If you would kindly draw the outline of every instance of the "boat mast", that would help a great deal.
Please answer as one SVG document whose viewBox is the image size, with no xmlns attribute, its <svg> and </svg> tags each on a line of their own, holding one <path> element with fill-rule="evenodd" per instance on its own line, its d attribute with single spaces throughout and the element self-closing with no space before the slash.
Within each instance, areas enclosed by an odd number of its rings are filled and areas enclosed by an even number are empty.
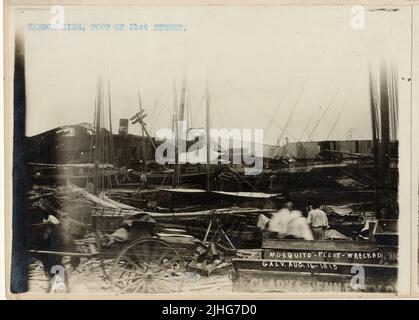
<svg viewBox="0 0 419 320">
<path fill-rule="evenodd" d="M 175 188 L 177 183 L 177 175 L 179 163 L 178 146 L 178 124 L 177 117 L 178 119 L 177 113 L 178 115 L 177 108 L 177 99 L 176 86 L 174 81 L 173 83 L 173 89 L 174 105 L 173 124 L 175 136 L 174 142 L 175 144 L 174 149 L 175 147 L 175 164 L 172 177 L 172 187 Z"/>
<path fill-rule="evenodd" d="M 186 78 L 185 74 L 184 74 L 182 82 L 181 95 L 180 99 L 179 112 L 178 117 L 176 122 L 177 134 L 177 140 L 176 147 L 178 151 L 177 154 L 177 160 L 178 164 L 176 170 L 176 184 L 177 188 L 179 186 L 180 178 L 180 174 L 179 153 L 179 139 L 183 139 L 183 135 L 182 134 L 180 138 L 179 136 L 180 132 L 179 131 L 179 123 L 183 124 L 185 114 L 185 110 L 186 88 Z M 180 152 L 184 152 L 185 151 L 181 147 Z M 183 130 L 183 125 L 181 126 L 182 130 Z M 181 145 L 183 146 L 183 141 Z"/>
<path fill-rule="evenodd" d="M 179 110 L 179 121 L 183 121 L 184 119 L 185 107 L 186 89 L 186 76 L 184 75 L 182 82 L 181 94 Z"/>
<path fill-rule="evenodd" d="M 369 75 L 370 96 L 371 110 L 372 129 L 373 147 L 374 160 L 375 182 L 375 195 L 376 211 L 378 216 L 380 210 L 380 201 L 379 166 L 379 136 L 377 116 L 378 103 L 377 99 L 375 92 L 376 88 L 373 76 L 372 70 L 370 68 Z"/>
<path fill-rule="evenodd" d="M 114 165 L 115 165 L 115 159 L 113 138 L 112 119 L 111 99 L 110 85 L 110 81 L 108 78 L 108 99 L 109 119 L 109 151 L 110 163 Z"/>
<path fill-rule="evenodd" d="M 386 60 L 382 60 L 380 64 L 380 103 L 381 133 L 381 144 L 380 163 L 381 170 L 380 177 L 380 187 L 386 189 L 385 196 L 385 202 L 389 202 L 387 198 L 390 195 L 388 191 L 390 186 L 390 130 L 389 107 L 389 93 L 387 73 L 387 69 Z M 380 208 L 383 209 L 385 214 L 386 208 Z"/>
<path fill-rule="evenodd" d="M 209 93 L 208 84 L 207 83 L 206 96 L 206 138 L 207 136 L 206 143 L 206 163 L 207 176 L 206 181 L 206 189 L 207 191 L 211 191 L 211 178 L 210 153 L 210 140 L 211 142 L 210 135 L 210 110 L 209 112 L 210 104 L 210 97 Z"/>
<path fill-rule="evenodd" d="M 144 168 L 144 172 L 148 171 L 147 170 L 146 163 L 147 163 L 146 154 L 146 149 L 145 136 L 145 132 L 143 123 L 141 122 L 142 141 L 142 149 L 141 156 L 143 159 Z M 141 94 L 140 89 L 138 93 L 139 106 L 140 114 L 143 114 L 143 109 L 142 105 Z"/>
<path fill-rule="evenodd" d="M 94 172 L 94 188 L 93 192 L 96 196 L 99 192 L 100 186 L 100 167 L 99 169 L 101 154 L 101 93 L 102 95 L 101 88 L 101 79 L 99 78 L 98 84 L 96 110 L 95 144 L 95 149 Z"/>
</svg>

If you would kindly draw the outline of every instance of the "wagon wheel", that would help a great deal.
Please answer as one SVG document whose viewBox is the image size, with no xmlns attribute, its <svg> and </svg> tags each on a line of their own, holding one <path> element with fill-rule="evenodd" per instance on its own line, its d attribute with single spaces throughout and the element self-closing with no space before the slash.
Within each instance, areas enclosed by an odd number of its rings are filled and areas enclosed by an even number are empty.
<svg viewBox="0 0 419 320">
<path fill-rule="evenodd" d="M 173 247 L 163 240 L 151 238 L 147 238 L 135 242 L 124 248 L 115 260 L 111 271 L 109 277 L 112 287 L 112 289 L 120 293 L 172 293 L 181 291 L 184 280 L 184 263 L 183 259 Z"/>
<path fill-rule="evenodd" d="M 110 279 L 109 275 L 112 269 L 112 266 L 113 258 L 108 255 L 100 254 L 96 257 L 99 259 L 99 265 L 104 279 L 108 280 Z M 106 247 L 104 247 L 102 242 L 104 237 L 103 233 L 99 230 L 96 230 L 95 239 L 95 243 L 96 247 L 95 252 L 98 253 L 102 253 L 106 251 Z"/>
<path fill-rule="evenodd" d="M 113 259 L 108 257 L 101 257 L 100 260 L 100 266 L 102 273 L 102 275 L 103 279 L 111 281 L 110 280 L 110 275 L 113 265 Z"/>
</svg>

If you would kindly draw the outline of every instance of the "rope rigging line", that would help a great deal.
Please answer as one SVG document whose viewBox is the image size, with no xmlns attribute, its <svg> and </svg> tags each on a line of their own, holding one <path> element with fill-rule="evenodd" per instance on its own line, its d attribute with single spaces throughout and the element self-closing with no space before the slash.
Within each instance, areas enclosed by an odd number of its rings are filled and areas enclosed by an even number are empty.
<svg viewBox="0 0 419 320">
<path fill-rule="evenodd" d="M 229 165 L 229 170 L 235 174 L 247 184 L 256 192 L 260 192 L 259 191 L 256 186 L 254 186 L 240 175 L 240 174 L 231 167 Z"/>
<path fill-rule="evenodd" d="M 284 135 L 296 109 L 298 105 L 303 92 L 305 88 L 311 73 L 311 69 L 310 71 L 305 78 L 296 100 L 291 111 L 291 112 L 288 117 L 284 127 L 281 131 L 281 134 L 278 140 L 278 146 L 276 152 L 275 150 L 273 156 L 275 159 L 277 151 L 279 148 L 279 144 L 281 143 L 283 136 Z M 256 183 L 256 186 L 259 186 L 263 178 L 263 174 L 260 174 Z M 270 159 L 269 164 L 271 161 Z"/>
<path fill-rule="evenodd" d="M 201 98 L 198 109 L 192 119 L 192 121 L 194 124 L 196 119 L 197 121 L 197 118 L 203 108 L 204 104 L 203 104 L 205 96 L 204 94 Z"/>
<path fill-rule="evenodd" d="M 266 135 L 267 135 L 272 125 L 283 102 L 287 92 L 293 80 L 293 78 L 290 78 L 286 87 L 281 97 L 278 105 L 273 115 L 270 120 L 269 124 L 266 130 Z"/>
<path fill-rule="evenodd" d="M 309 127 L 314 120 L 315 116 L 318 112 L 319 110 L 314 110 L 314 111 L 309 118 L 309 120 L 297 141 L 301 141 L 304 134 L 307 130 L 308 138 L 308 140 L 312 140 L 310 133 L 311 131 Z M 324 104 L 324 102 L 327 96 L 327 92 L 329 92 L 329 90 L 328 90 L 326 91 L 325 91 L 320 100 L 319 107 L 320 110 Z M 331 89 L 332 85 L 330 88 Z"/>
<path fill-rule="evenodd" d="M 159 109 L 157 114 L 156 115 L 153 123 L 151 124 L 150 129 L 150 134 L 152 134 L 152 130 L 153 132 L 155 126 L 157 122 L 160 118 L 162 111 L 167 109 L 167 101 L 169 97 L 169 95 L 167 91 L 166 94 L 163 99 L 161 104 L 160 105 L 160 109 Z M 150 118 L 155 116 L 154 115 L 154 114 L 150 116 Z M 158 105 L 156 101 L 156 106 Z M 159 108 L 158 106 L 157 109 Z"/>
<path fill-rule="evenodd" d="M 308 140 L 313 140 L 312 134 L 315 132 L 326 114 L 335 101 L 335 100 L 340 92 L 341 92 L 343 85 L 343 83 L 341 83 L 334 95 L 330 101 L 328 105 L 321 115 L 316 124 L 309 134 L 307 140 L 302 144 L 304 145 L 308 143 L 310 141 Z M 353 80 L 353 76 L 352 74 L 352 78 Z M 345 79 L 347 78 L 346 76 Z M 352 91 L 352 86 L 351 89 Z"/>
<path fill-rule="evenodd" d="M 332 127 L 327 136 L 326 140 L 328 140 L 331 134 L 335 128 L 344 110 L 345 109 L 350 97 L 352 91 L 355 85 L 355 83 L 352 84 L 350 91 L 349 89 L 348 94 L 342 107 Z"/>
<path fill-rule="evenodd" d="M 284 134 L 284 131 L 287 129 L 290 122 L 296 110 L 303 92 L 304 92 L 304 90 L 308 81 L 310 74 L 310 72 L 306 77 L 303 84 L 295 102 L 292 110 L 288 117 L 287 121 L 281 134 L 279 139 L 279 143 L 281 142 Z"/>
<path fill-rule="evenodd" d="M 333 104 L 335 100 L 340 92 L 342 88 L 342 86 L 340 86 L 336 91 L 334 95 L 327 106 L 325 110 L 323 111 L 315 125 L 309 134 L 306 142 L 304 143 L 306 143 L 311 139 L 313 134 L 317 129 L 324 117 L 330 108 Z"/>
<path fill-rule="evenodd" d="M 273 121 L 276 126 L 279 130 L 284 131 L 287 136 L 293 138 L 291 139 L 297 140 L 295 136 L 293 134 L 286 130 L 281 127 L 275 119 Z M 271 116 L 266 113 L 263 109 L 259 109 L 260 113 L 261 114 L 265 116 L 267 118 L 271 119 Z"/>
</svg>

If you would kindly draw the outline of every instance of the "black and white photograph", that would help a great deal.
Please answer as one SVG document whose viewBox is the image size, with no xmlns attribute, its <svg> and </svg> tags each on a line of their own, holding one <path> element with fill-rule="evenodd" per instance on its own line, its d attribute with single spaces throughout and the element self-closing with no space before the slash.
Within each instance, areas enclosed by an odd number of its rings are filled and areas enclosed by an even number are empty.
<svg viewBox="0 0 419 320">
<path fill-rule="evenodd" d="M 412 32 L 413 6 L 345 5 L 102 5 L 32 4 L 28 2 L 10 6 L 7 32 L 10 93 L 11 138 L 10 209 L 8 213 L 10 249 L 9 293 L 27 299 L 52 295 L 131 297 L 157 296 L 200 297 L 208 294 L 256 296 L 368 295 L 389 297 L 409 293 L 411 233 L 410 176 L 412 158 L 407 150 L 411 144 Z M 412 251 L 419 250 L 412 239 Z"/>
</svg>

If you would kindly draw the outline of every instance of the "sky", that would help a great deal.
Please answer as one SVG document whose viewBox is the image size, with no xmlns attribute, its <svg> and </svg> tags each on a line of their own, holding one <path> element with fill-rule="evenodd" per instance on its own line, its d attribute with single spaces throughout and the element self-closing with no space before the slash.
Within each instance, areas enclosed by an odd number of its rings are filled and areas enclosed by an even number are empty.
<svg viewBox="0 0 419 320">
<path fill-rule="evenodd" d="M 65 23 L 79 23 L 86 31 L 28 31 L 28 23 L 50 23 L 52 15 L 48 6 L 43 9 L 21 8 L 15 12 L 16 31 L 24 35 L 27 95 L 26 134 L 31 136 L 62 125 L 93 121 L 96 90 L 99 77 L 110 82 L 113 127 L 117 127 L 120 118 L 130 118 L 139 110 L 138 95 L 140 91 L 143 107 L 149 115 L 146 119 L 150 131 L 153 135 L 159 128 L 169 128 L 173 114 L 174 86 L 178 96 L 184 74 L 190 99 L 192 127 L 203 127 L 205 123 L 205 93 L 207 85 L 210 93 L 211 128 L 264 129 L 264 142 L 268 144 L 284 143 L 286 136 L 291 141 L 371 139 L 371 129 L 368 68 L 382 58 L 391 59 L 397 65 L 400 78 L 410 72 L 410 8 L 402 8 L 395 12 L 365 10 L 365 27 L 360 30 L 351 28 L 352 13 L 350 6 L 241 6 L 127 7 L 64 7 Z M 130 23 L 145 24 L 173 24 L 182 25 L 181 31 L 130 31 L 126 29 Z M 125 24 L 125 31 L 92 31 L 90 26 L 95 23 Z M 130 133 L 140 133 L 140 127 L 130 125 Z"/>
</svg>

